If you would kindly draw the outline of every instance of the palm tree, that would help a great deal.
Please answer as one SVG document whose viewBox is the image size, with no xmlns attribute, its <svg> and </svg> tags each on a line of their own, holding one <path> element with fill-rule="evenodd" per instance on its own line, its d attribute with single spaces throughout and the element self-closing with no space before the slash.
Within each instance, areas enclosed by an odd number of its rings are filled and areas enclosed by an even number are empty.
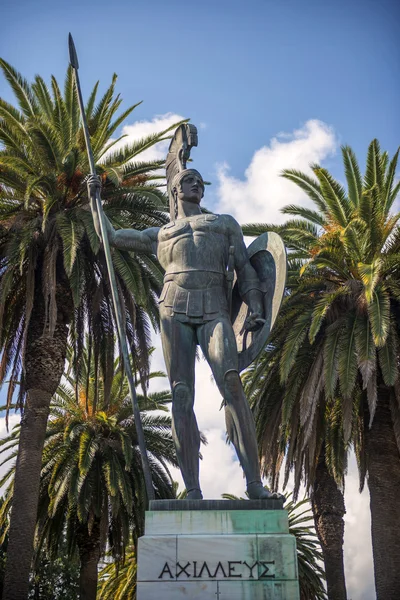
<svg viewBox="0 0 400 600">
<path fill-rule="evenodd" d="M 99 575 L 98 600 L 136 600 L 136 582 L 137 568 L 135 547 L 132 544 L 127 550 L 123 564 L 119 565 L 115 562 L 110 562 L 104 566 Z"/>
<path fill-rule="evenodd" d="M 294 499 L 298 496 L 301 483 L 305 483 L 306 493 L 310 495 L 314 517 L 315 528 L 322 548 L 329 599 L 346 599 L 346 590 L 343 554 L 345 505 L 343 496 L 344 476 L 347 465 L 347 455 L 343 441 L 340 417 L 337 402 L 320 402 L 315 409 L 319 412 L 310 441 L 305 441 L 306 430 L 300 425 L 304 400 L 303 389 L 315 359 L 314 347 L 306 339 L 294 365 L 283 384 L 281 383 L 280 368 L 282 353 L 288 334 L 288 324 L 293 316 L 291 301 L 293 292 L 284 302 L 270 339 L 270 344 L 259 360 L 254 363 L 243 376 L 246 392 L 254 411 L 258 443 L 264 475 L 270 478 L 273 489 L 278 488 L 282 465 L 285 460 L 284 487 L 286 487 L 290 473 L 294 469 Z M 288 285 L 290 290 L 295 289 L 296 271 L 291 260 Z"/>
<path fill-rule="evenodd" d="M 299 422 L 303 439 L 293 439 L 289 453 L 307 451 L 307 463 L 300 461 L 297 476 L 301 477 L 301 467 L 317 470 L 321 454 L 333 474 L 333 464 L 327 459 L 336 453 L 329 445 L 338 441 L 338 456 L 332 461 L 340 464 L 350 442 L 354 445 L 359 466 L 361 490 L 367 474 L 371 501 L 372 537 L 377 598 L 389 600 L 399 597 L 400 539 L 400 453 L 400 401 L 398 370 L 398 355 L 400 284 L 400 229 L 397 224 L 400 214 L 391 212 L 400 188 L 395 178 L 399 150 L 390 161 L 387 153 L 381 151 L 377 140 L 372 140 L 368 150 L 365 175 L 361 176 L 359 165 L 351 148 L 342 147 L 347 190 L 324 169 L 317 165 L 312 167 L 315 178 L 293 170 L 284 171 L 283 175 L 301 187 L 315 205 L 315 210 L 298 206 L 285 207 L 284 212 L 296 218 L 275 229 L 282 234 L 294 260 L 301 266 L 297 284 L 292 287 L 284 309 L 286 333 L 283 347 L 276 349 L 280 380 L 287 390 L 282 404 L 283 426 L 293 419 L 292 437 L 296 438 Z M 326 423 L 327 435 L 324 448 L 318 433 L 327 411 L 330 416 Z M 268 227 L 255 225 L 245 228 L 246 233 L 258 234 Z M 309 370 L 299 372 L 299 365 L 304 363 L 307 351 L 310 355 Z M 268 402 L 273 403 L 272 390 Z"/>
<path fill-rule="evenodd" d="M 326 594 L 324 586 L 325 574 L 321 567 L 322 555 L 319 547 L 319 543 L 311 522 L 313 517 L 309 505 L 309 499 L 306 498 L 296 503 L 291 497 L 291 493 L 286 496 L 285 509 L 288 513 L 289 529 L 289 533 L 296 538 L 297 557 L 299 578 L 300 596 L 300 600 L 326 600 Z M 222 498 L 229 500 L 244 500 L 232 494 L 222 494 Z"/>
<path fill-rule="evenodd" d="M 96 379 L 93 362 L 88 376 L 87 354 L 79 377 L 72 371 L 67 374 L 52 402 L 43 453 L 37 530 L 38 534 L 37 554 L 43 549 L 55 558 L 66 544 L 68 553 L 74 557 L 78 551 L 80 562 L 80 599 L 96 600 L 98 562 L 107 543 L 116 562 L 124 559 L 126 547 L 133 541 L 135 547 L 138 536 L 143 534 L 146 499 L 142 467 L 126 377 L 116 361 L 111 388 L 107 396 L 103 378 Z M 137 396 L 143 415 L 143 424 L 156 498 L 174 498 L 174 489 L 167 465 L 177 466 L 171 431 L 171 417 L 165 414 L 165 404 L 171 401 L 170 391 Z M 2 518 L 6 516 L 12 499 L 14 466 L 12 465 L 1 483 L 9 482 Z M 18 443 L 19 425 L 2 443 L 1 452 L 10 452 Z M 150 379 L 162 375 L 157 372 L 151 374 Z M 8 454 L 6 461 L 13 457 Z"/>
<path fill-rule="evenodd" d="M 0 100 L 0 385 L 8 379 L 8 402 L 10 406 L 17 382 L 20 382 L 17 406 L 23 410 L 5 581 L 5 600 L 25 598 L 27 594 L 37 508 L 42 451 L 50 401 L 58 386 L 64 369 L 68 331 L 74 333 L 76 367 L 78 371 L 85 330 L 90 332 L 92 359 L 106 375 L 105 386 L 110 387 L 114 348 L 114 321 L 103 253 L 93 227 L 84 180 L 89 171 L 72 70 L 68 68 L 63 94 L 55 78 L 51 79 L 51 92 L 39 75 L 31 85 L 9 64 L 0 59 L 0 66 L 17 99 L 17 107 Z M 85 107 L 98 173 L 102 179 L 105 211 L 115 226 L 142 228 L 166 223 L 164 195 L 159 187 L 157 172 L 163 161 L 140 162 L 140 153 L 166 137 L 168 129 L 119 149 L 114 145 L 122 139 L 111 137 L 136 105 L 115 116 L 123 100 L 115 92 L 116 75 L 101 99 L 97 101 L 98 83 L 94 88 Z M 157 327 L 157 293 L 162 278 L 159 266 L 151 258 L 114 250 L 113 254 L 121 300 L 124 304 L 129 342 L 139 361 L 139 369 L 144 375 L 148 365 L 146 352 L 150 322 Z"/>
<path fill-rule="evenodd" d="M 306 498 L 296 503 L 291 499 L 286 503 L 285 508 L 288 512 L 289 522 L 289 533 L 295 536 L 297 550 L 300 593 L 300 600 L 325 600 L 327 597 L 324 584 L 326 577 L 321 565 L 323 557 L 321 552 L 318 538 L 312 525 L 313 515 L 308 504 L 309 500 Z M 291 494 L 289 494 L 286 499 L 289 500 Z M 307 507 L 303 510 L 304 505 Z"/>
<path fill-rule="evenodd" d="M 3 591 L 4 580 L 5 566 L 7 553 L 8 535 L 3 531 L 8 528 L 8 520 L 7 518 L 0 524 L 0 595 Z M 0 509 L 1 511 L 4 501 L 3 497 L 0 497 Z"/>
</svg>

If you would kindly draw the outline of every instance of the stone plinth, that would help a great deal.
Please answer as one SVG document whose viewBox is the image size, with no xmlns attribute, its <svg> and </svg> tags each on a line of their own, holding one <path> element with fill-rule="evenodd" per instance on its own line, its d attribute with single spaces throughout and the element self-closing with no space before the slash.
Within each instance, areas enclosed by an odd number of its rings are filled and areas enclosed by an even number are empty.
<svg viewBox="0 0 400 600">
<path fill-rule="evenodd" d="M 137 594 L 138 600 L 192 600 L 299 600 L 299 594 L 295 538 L 289 534 L 287 512 L 282 509 L 282 500 L 246 501 L 183 501 L 154 501 L 150 503 L 150 510 L 146 513 L 145 534 L 139 541 L 138 558 Z"/>
</svg>

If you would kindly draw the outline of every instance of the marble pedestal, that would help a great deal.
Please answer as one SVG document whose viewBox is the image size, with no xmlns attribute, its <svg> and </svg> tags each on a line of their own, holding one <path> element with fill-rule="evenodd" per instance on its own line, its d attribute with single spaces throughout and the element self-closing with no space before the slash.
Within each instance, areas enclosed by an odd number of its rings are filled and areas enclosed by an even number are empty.
<svg viewBox="0 0 400 600">
<path fill-rule="evenodd" d="M 151 501 L 150 509 L 146 514 L 145 535 L 140 538 L 138 551 L 137 600 L 299 600 L 299 593 L 295 537 L 289 534 L 287 511 L 283 510 L 282 500 L 244 501 L 191 501 L 187 500 L 169 501 Z"/>
</svg>

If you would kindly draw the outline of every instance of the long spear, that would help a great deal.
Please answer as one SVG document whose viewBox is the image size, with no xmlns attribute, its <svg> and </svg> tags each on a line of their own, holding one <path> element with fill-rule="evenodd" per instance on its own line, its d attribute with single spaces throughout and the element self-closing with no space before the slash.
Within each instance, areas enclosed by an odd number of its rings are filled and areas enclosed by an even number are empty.
<svg viewBox="0 0 400 600">
<path fill-rule="evenodd" d="M 110 284 L 113 303 L 118 333 L 125 371 L 127 376 L 135 423 L 142 463 L 148 500 L 154 500 L 155 496 L 146 448 L 144 435 L 136 393 L 128 351 L 128 346 L 126 336 L 126 328 L 123 320 L 119 297 L 117 290 L 115 274 L 110 249 L 104 213 L 102 208 L 100 192 L 97 187 L 96 198 L 96 204 L 100 226 L 101 240 L 103 245 Z M 80 110 L 90 169 L 91 175 L 96 175 L 95 165 L 83 102 L 78 72 L 79 66 L 76 50 L 72 36 L 69 33 L 69 45 L 70 63 L 74 72 Z"/>
</svg>

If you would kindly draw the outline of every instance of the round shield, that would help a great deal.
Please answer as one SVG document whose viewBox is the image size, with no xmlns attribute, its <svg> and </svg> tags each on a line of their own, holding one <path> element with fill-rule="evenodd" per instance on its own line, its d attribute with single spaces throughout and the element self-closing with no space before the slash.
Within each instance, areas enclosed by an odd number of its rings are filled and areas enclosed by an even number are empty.
<svg viewBox="0 0 400 600">
<path fill-rule="evenodd" d="M 232 322 L 237 344 L 239 363 L 239 372 L 248 367 L 255 359 L 265 346 L 269 335 L 278 313 L 283 297 L 286 282 L 287 264 L 286 249 L 280 236 L 273 232 L 268 232 L 259 236 L 247 249 L 251 265 L 256 270 L 263 291 L 264 315 L 265 323 L 258 331 L 249 331 L 245 329 L 245 321 L 249 314 L 249 309 L 240 296 L 237 281 L 234 285 L 232 295 Z"/>
</svg>

